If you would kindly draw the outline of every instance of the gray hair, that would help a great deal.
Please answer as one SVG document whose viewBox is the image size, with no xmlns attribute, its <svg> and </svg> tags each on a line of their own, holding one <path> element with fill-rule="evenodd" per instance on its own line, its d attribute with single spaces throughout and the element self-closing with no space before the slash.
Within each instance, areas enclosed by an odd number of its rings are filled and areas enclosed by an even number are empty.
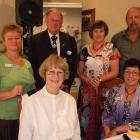
<svg viewBox="0 0 140 140">
<path fill-rule="evenodd" d="M 45 14 L 46 18 L 50 13 L 55 12 L 53 13 L 58 13 L 60 15 L 61 19 L 62 22 L 63 20 L 63 16 L 61 11 L 56 8 L 52 8 L 48 10 Z"/>
</svg>

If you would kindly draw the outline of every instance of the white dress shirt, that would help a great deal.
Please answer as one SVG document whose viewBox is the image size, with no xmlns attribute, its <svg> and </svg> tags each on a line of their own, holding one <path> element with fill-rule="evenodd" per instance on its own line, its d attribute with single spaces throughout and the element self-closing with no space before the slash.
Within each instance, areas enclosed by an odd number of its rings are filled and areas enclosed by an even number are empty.
<svg viewBox="0 0 140 140">
<path fill-rule="evenodd" d="M 54 95 L 47 92 L 46 88 L 44 86 L 44 88 L 28 98 L 22 109 L 20 117 L 20 125 L 19 136 L 18 140 L 80 140 L 80 130 L 78 117 L 77 112 L 76 102 L 74 98 L 70 95 L 60 90 L 58 95 Z"/>
</svg>

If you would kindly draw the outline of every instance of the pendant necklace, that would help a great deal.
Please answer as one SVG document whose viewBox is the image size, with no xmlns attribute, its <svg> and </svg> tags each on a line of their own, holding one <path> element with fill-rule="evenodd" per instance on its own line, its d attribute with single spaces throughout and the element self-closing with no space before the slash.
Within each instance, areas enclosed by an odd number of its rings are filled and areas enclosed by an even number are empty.
<svg viewBox="0 0 140 140">
<path fill-rule="evenodd" d="M 129 91 L 125 88 L 126 96 L 126 100 L 127 100 L 129 96 L 134 95 L 132 94 L 136 92 L 136 89 L 131 92 L 127 92 Z"/>
</svg>

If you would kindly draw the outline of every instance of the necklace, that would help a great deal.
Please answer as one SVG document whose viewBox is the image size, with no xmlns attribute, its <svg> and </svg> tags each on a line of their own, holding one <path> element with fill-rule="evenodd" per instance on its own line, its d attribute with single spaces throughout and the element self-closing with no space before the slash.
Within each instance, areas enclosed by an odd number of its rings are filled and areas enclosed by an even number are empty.
<svg viewBox="0 0 140 140">
<path fill-rule="evenodd" d="M 129 96 L 133 95 L 136 91 L 136 90 L 135 88 L 132 92 L 128 92 L 128 91 L 125 87 L 126 96 L 126 100 L 127 100 Z"/>
<path fill-rule="evenodd" d="M 101 50 L 99 49 L 103 48 L 104 44 L 103 44 L 98 48 L 94 48 L 93 46 L 93 50 L 96 51 Z"/>
</svg>

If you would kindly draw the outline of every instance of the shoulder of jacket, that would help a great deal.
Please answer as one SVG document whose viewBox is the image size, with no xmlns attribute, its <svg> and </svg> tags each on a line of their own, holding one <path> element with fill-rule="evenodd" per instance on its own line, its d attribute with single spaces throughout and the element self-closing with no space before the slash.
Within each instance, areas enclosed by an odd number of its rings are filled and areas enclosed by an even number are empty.
<svg viewBox="0 0 140 140">
<path fill-rule="evenodd" d="M 38 38 L 40 36 L 48 34 L 47 30 L 45 30 L 43 31 L 33 35 L 33 38 Z"/>
<path fill-rule="evenodd" d="M 67 33 L 63 32 L 59 31 L 61 32 L 59 32 L 60 36 L 65 36 L 65 38 L 69 38 L 73 39 L 75 38 Z"/>
</svg>

